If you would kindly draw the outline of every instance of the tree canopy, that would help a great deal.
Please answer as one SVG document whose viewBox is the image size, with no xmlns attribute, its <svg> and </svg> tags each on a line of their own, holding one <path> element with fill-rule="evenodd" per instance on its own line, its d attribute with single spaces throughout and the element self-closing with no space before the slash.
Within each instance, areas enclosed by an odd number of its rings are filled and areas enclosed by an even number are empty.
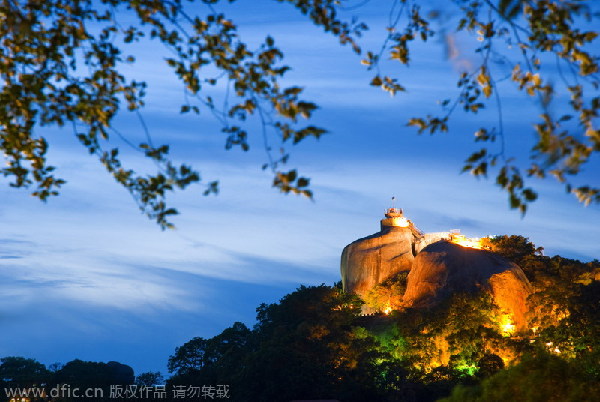
<svg viewBox="0 0 600 402">
<path fill-rule="evenodd" d="M 168 384 L 199 384 L 221 381 L 231 384 L 232 400 L 278 400 L 309 399 L 429 401 L 438 400 L 474 401 L 505 400 L 510 397 L 525 401 L 560 400 L 595 400 L 586 390 L 596 390 L 599 376 L 599 344 L 598 261 L 585 263 L 560 257 L 542 256 L 539 249 L 523 236 L 499 236 L 492 244 L 496 251 L 521 264 L 534 290 L 527 303 L 532 306 L 527 318 L 527 329 L 515 334 L 507 333 L 493 299 L 484 292 L 454 293 L 438 305 L 427 308 L 396 308 L 389 314 L 361 315 L 359 307 L 362 301 L 355 295 L 345 293 L 335 286 L 300 287 L 277 302 L 257 307 L 257 323 L 251 331 L 239 322 L 211 339 L 195 338 L 176 349 L 169 361 L 169 369 L 173 374 Z M 386 286 L 397 289 L 402 280 L 395 278 Z M 363 301 L 367 302 L 379 299 L 370 294 Z"/>
<path fill-rule="evenodd" d="M 362 315 L 360 297 L 342 291 L 339 285 L 301 286 L 275 303 L 258 305 L 255 325 L 251 328 L 238 321 L 212 338 L 196 337 L 176 348 L 168 360 L 169 378 L 165 380 L 158 372 L 141 373 L 136 378 L 131 367 L 113 361 L 104 363 L 74 360 L 63 365 L 53 364 L 50 370 L 36 360 L 20 357 L 0 358 L 0 386 L 15 389 L 45 388 L 47 392 L 65 383 L 73 388 L 102 387 L 105 400 L 115 399 L 117 389 L 122 398 L 150 400 L 147 393 L 161 388 L 166 400 L 175 401 L 205 386 L 220 390 L 231 401 L 274 401 L 334 399 L 346 401 L 437 401 L 491 401 L 513 399 L 521 401 L 596 401 L 600 374 L 600 264 L 540 255 L 539 248 L 521 236 L 502 236 L 492 245 L 508 258 L 519 261 L 532 285 L 526 329 L 515 334 L 505 332 L 493 299 L 484 292 L 454 293 L 437 305 L 426 308 L 397 307 L 389 314 Z M 403 284 L 400 276 L 387 284 L 396 290 Z M 77 399 L 66 397 L 55 399 L 69 401 Z"/>
<path fill-rule="evenodd" d="M 282 63 L 284 52 L 268 34 L 255 50 L 239 35 L 236 23 L 218 10 L 219 0 L 180 1 L 138 0 L 1 0 L 0 5 L 0 147 L 7 165 L 0 170 L 13 187 L 29 188 L 41 201 L 56 195 L 65 183 L 46 156 L 50 143 L 42 131 L 49 126 L 68 127 L 89 153 L 95 155 L 111 176 L 129 191 L 141 210 L 163 228 L 170 227 L 169 217 L 178 211 L 165 203 L 168 193 L 201 181 L 200 173 L 191 166 L 170 161 L 168 144 L 155 144 L 141 119 L 148 140 L 135 145 L 117 126 L 114 118 L 124 110 L 139 115 L 143 108 L 147 83 L 124 76 L 123 67 L 136 62 L 129 49 L 146 40 L 159 41 L 171 55 L 163 58 L 185 89 L 186 101 L 179 106 L 181 113 L 211 112 L 220 123 L 227 149 L 238 147 L 247 152 L 250 135 L 262 137 L 267 160 L 261 168 L 272 170 L 273 186 L 285 193 L 297 193 L 311 198 L 310 179 L 287 167 L 289 145 L 321 136 L 328 130 L 305 122 L 319 106 L 302 98 L 303 87 L 284 85 L 283 78 L 290 67 Z M 341 45 L 347 45 L 373 74 L 370 84 L 394 95 L 405 91 L 396 65 L 409 65 L 414 56 L 411 50 L 417 41 L 427 42 L 436 35 L 445 38 L 450 54 L 457 34 L 476 39 L 473 51 L 479 58 L 478 64 L 458 73 L 459 95 L 439 100 L 443 111 L 438 115 L 416 116 L 406 123 L 431 134 L 450 130 L 451 118 L 459 111 L 474 115 L 485 108 L 496 108 L 498 123 L 475 128 L 475 138 L 483 147 L 465 159 L 464 170 L 478 176 L 495 175 L 496 183 L 508 192 L 511 206 L 525 212 L 528 204 L 538 198 L 535 189 L 526 183 L 526 178 L 553 176 L 584 203 L 600 202 L 600 191 L 597 185 L 572 181 L 600 151 L 598 79 L 598 57 L 594 54 L 597 34 L 589 29 L 597 15 L 587 1 L 527 0 L 453 0 L 457 15 L 420 0 L 390 0 L 389 19 L 380 49 L 365 49 L 359 39 L 368 26 L 360 20 L 360 10 L 347 0 L 277 0 L 289 4 L 329 35 L 337 37 Z M 534 127 L 536 140 L 527 162 L 517 160 L 505 150 L 506 134 L 503 126 L 502 93 L 512 86 L 527 95 L 539 106 L 541 115 Z M 155 173 L 145 174 L 129 168 L 115 139 L 122 140 L 157 165 Z M 225 105 L 217 104 L 207 89 L 223 83 L 228 87 Z M 218 181 L 205 183 L 205 195 L 218 192 Z M 438 22 L 449 19 L 451 28 Z M 348 9 L 359 16 L 353 19 Z"/>
</svg>

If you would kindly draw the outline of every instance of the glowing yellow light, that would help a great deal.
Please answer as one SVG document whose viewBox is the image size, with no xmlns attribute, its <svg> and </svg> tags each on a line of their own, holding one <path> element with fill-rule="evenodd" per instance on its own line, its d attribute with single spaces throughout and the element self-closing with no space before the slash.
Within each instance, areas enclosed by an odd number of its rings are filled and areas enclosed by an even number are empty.
<svg viewBox="0 0 600 402">
<path fill-rule="evenodd" d="M 389 315 L 392 311 L 392 310 L 391 306 L 387 305 L 382 311 L 385 315 Z"/>
<path fill-rule="evenodd" d="M 503 314 L 500 320 L 500 327 L 502 335 L 506 337 L 513 335 L 515 331 L 516 327 L 513 322 L 511 316 L 507 314 Z"/>
<path fill-rule="evenodd" d="M 410 225 L 409 224 L 408 220 L 404 217 L 391 217 L 393 218 L 389 218 L 392 222 L 392 226 L 403 227 L 407 227 Z"/>
<path fill-rule="evenodd" d="M 557 354 L 560 354 L 561 352 L 558 346 L 554 346 L 553 342 L 547 342 L 545 344 L 549 351 L 553 352 Z"/>
<path fill-rule="evenodd" d="M 515 329 L 515 325 L 510 323 L 506 324 L 505 323 L 502 327 L 502 331 L 507 334 L 509 335 L 513 333 Z"/>
<path fill-rule="evenodd" d="M 459 234 L 452 234 L 450 237 L 450 242 L 465 247 L 477 249 L 483 249 L 481 238 L 467 238 L 466 236 Z"/>
</svg>

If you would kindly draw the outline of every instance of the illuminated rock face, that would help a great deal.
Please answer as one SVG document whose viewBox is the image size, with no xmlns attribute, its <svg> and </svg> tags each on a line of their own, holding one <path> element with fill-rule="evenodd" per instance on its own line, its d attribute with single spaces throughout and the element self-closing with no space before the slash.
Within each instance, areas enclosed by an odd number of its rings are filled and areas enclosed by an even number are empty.
<svg viewBox="0 0 600 402">
<path fill-rule="evenodd" d="M 397 213 L 386 213 L 386 219 L 381 220 L 381 231 L 370 236 L 355 241 L 344 248 L 341 258 L 341 274 L 344 291 L 355 293 L 362 297 L 377 284 L 400 272 L 410 270 L 414 259 L 415 228 L 409 221 L 402 217 L 401 210 Z"/>
<path fill-rule="evenodd" d="M 496 304 L 503 310 L 510 314 L 517 330 L 525 329 L 527 308 L 526 300 L 531 291 L 529 283 L 523 271 L 517 265 L 494 253 L 487 251 L 467 248 L 445 241 L 440 241 L 429 245 L 422 249 L 414 260 L 412 268 L 408 276 L 407 288 L 403 298 L 403 304 L 407 307 L 419 308 L 432 306 L 454 293 L 463 292 L 475 292 L 483 290 L 490 292 Z"/>
<path fill-rule="evenodd" d="M 341 258 L 341 274 L 344 290 L 364 297 L 373 287 L 400 272 L 410 270 L 416 254 L 428 244 L 448 235 L 448 233 L 423 234 L 416 228 L 412 222 L 404 217 L 401 209 L 391 208 L 385 213 L 385 218 L 381 220 L 381 231 L 370 236 L 356 240 L 344 248 Z"/>
</svg>

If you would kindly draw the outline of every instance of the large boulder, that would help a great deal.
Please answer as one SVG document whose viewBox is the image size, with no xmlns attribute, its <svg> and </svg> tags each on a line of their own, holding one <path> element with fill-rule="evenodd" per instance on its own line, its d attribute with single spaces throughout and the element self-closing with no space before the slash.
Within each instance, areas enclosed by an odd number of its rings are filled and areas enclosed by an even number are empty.
<svg viewBox="0 0 600 402">
<path fill-rule="evenodd" d="M 486 291 L 491 294 L 496 304 L 510 315 L 518 331 L 526 328 L 527 298 L 531 291 L 530 285 L 523 271 L 517 265 L 494 253 L 489 251 L 463 247 L 446 241 L 440 241 L 424 247 L 414 260 L 413 264 L 407 279 L 407 288 L 403 298 L 403 304 L 407 307 L 419 308 L 432 306 L 455 293 Z"/>
<path fill-rule="evenodd" d="M 341 274 L 344 291 L 355 293 L 362 297 L 377 284 L 400 272 L 410 270 L 414 259 L 414 251 L 413 247 L 414 237 L 413 233 L 409 227 L 387 226 L 382 225 L 381 231 L 375 234 L 355 241 L 345 247 L 341 257 Z"/>
</svg>

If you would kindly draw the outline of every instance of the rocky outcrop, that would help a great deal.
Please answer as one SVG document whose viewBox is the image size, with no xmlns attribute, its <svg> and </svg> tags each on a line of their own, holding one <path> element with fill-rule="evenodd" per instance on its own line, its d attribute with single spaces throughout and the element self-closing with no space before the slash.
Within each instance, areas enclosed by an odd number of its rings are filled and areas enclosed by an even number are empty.
<svg viewBox="0 0 600 402">
<path fill-rule="evenodd" d="M 356 240 L 344 248 L 341 258 L 341 275 L 344 290 L 364 297 L 374 286 L 399 273 L 411 269 L 414 258 L 420 250 L 429 244 L 442 238 L 447 238 L 450 233 L 446 232 L 423 234 L 411 221 L 404 217 L 402 210 L 397 208 L 389 208 L 385 214 L 385 218 L 380 221 L 381 231 L 367 237 Z"/>
<path fill-rule="evenodd" d="M 510 314 L 518 330 L 524 329 L 526 324 L 525 315 L 527 311 L 526 300 L 531 291 L 529 282 L 521 269 L 517 265 L 494 253 L 489 251 L 467 248 L 445 241 L 440 241 L 424 247 L 414 260 L 408 279 L 407 288 L 403 298 L 403 304 L 407 307 L 429 307 L 455 293 L 466 292 L 489 291 L 498 306 Z"/>
<path fill-rule="evenodd" d="M 508 270 L 494 275 L 488 280 L 491 287 L 491 292 L 495 303 L 504 311 L 509 312 L 516 325 L 518 331 L 526 329 L 528 307 L 527 298 L 531 293 L 531 287 L 524 273 L 516 264 L 517 270 Z"/>
<path fill-rule="evenodd" d="M 341 274 L 344 291 L 355 293 L 362 297 L 377 284 L 400 272 L 410 270 L 414 259 L 413 249 L 414 237 L 413 232 L 407 227 L 386 226 L 382 225 L 381 231 L 370 236 L 355 241 L 344 248 L 341 258 Z"/>
</svg>

